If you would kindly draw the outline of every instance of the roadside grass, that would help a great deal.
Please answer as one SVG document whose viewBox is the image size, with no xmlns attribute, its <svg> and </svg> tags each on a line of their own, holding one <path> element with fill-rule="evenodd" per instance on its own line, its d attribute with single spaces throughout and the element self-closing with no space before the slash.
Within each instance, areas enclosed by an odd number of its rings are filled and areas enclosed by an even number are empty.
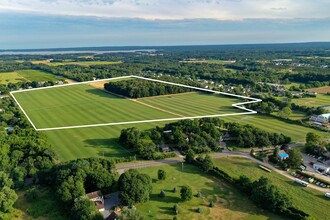
<svg viewBox="0 0 330 220">
<path fill-rule="evenodd" d="M 21 82 L 32 81 L 39 81 L 37 82 L 44 81 L 56 81 L 60 79 L 60 78 L 48 73 L 43 72 L 38 70 L 18 70 L 18 71 L 2 73 L 0 73 L 0 84 L 4 84 Z"/>
<path fill-rule="evenodd" d="M 148 202 L 139 204 L 136 206 L 140 213 L 147 219 L 171 219 L 176 215 L 172 207 L 178 202 L 179 210 L 178 219 L 254 219 L 258 220 L 265 219 L 281 219 L 281 218 L 273 214 L 260 209 L 253 204 L 247 197 L 232 187 L 213 177 L 206 174 L 196 167 L 188 164 L 184 164 L 182 169 L 182 164 L 176 164 L 174 165 L 167 165 L 156 167 L 151 167 L 139 169 L 139 172 L 149 174 L 153 180 L 153 187 L 151 196 Z M 185 185 L 191 186 L 194 197 L 189 201 L 183 202 L 180 197 L 180 188 Z M 166 171 L 167 175 L 167 180 L 157 180 L 157 169 L 162 169 Z M 158 197 L 161 190 L 165 191 L 165 198 Z M 197 213 L 196 209 L 199 207 L 203 209 L 203 213 Z M 208 205 L 213 200 L 215 205 L 212 209 Z M 201 191 L 202 197 L 198 199 L 195 195 Z M 174 194 L 172 190 L 175 186 L 177 190 Z"/>
<path fill-rule="evenodd" d="M 15 209 L 13 213 L 6 215 L 5 219 L 12 220 L 10 219 L 17 220 L 30 220 L 34 219 L 45 220 L 66 220 L 70 218 L 64 216 L 62 211 L 59 206 L 59 205 L 56 201 L 55 194 L 48 189 L 43 187 L 37 190 L 38 199 L 32 200 L 27 200 L 25 195 L 26 191 L 18 191 L 18 195 L 19 197 L 14 206 Z"/>
<path fill-rule="evenodd" d="M 231 177 L 237 178 L 241 175 L 244 175 L 248 177 L 253 180 L 257 180 L 262 176 L 266 177 L 284 193 L 291 197 L 293 202 L 294 206 L 306 212 L 311 215 L 315 219 L 330 219 L 329 206 L 329 201 L 324 198 L 323 194 L 313 189 L 305 188 L 295 184 L 293 181 L 277 173 L 273 172 L 269 173 L 262 170 L 258 167 L 257 163 L 251 161 L 245 158 L 230 157 L 215 159 L 215 164 L 222 170 L 228 173 Z"/>
</svg>

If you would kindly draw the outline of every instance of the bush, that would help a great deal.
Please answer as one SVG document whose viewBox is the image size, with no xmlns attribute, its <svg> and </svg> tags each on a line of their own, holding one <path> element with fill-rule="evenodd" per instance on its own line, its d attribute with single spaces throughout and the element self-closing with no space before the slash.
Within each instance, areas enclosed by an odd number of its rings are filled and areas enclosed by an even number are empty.
<svg viewBox="0 0 330 220">
<path fill-rule="evenodd" d="M 193 195 L 192 196 L 192 191 L 191 187 L 187 186 L 183 186 L 181 189 L 180 194 L 181 194 L 181 198 L 183 201 L 187 201 L 192 199 Z"/>
<path fill-rule="evenodd" d="M 196 195 L 196 197 L 201 198 L 202 196 L 201 192 L 198 192 Z"/>
<path fill-rule="evenodd" d="M 178 204 L 175 204 L 173 207 L 174 212 L 177 214 L 178 214 L 179 207 Z"/>
<path fill-rule="evenodd" d="M 197 208 L 197 212 L 200 213 L 204 212 L 203 211 L 202 208 L 198 207 L 200 208 Z"/>
<path fill-rule="evenodd" d="M 165 180 L 166 179 L 166 175 L 168 175 L 165 173 L 167 172 L 161 169 L 159 169 L 158 172 L 158 179 L 161 180 Z"/>
<path fill-rule="evenodd" d="M 209 205 L 209 207 L 212 207 L 210 208 L 214 207 L 214 202 L 212 200 Z"/>
<path fill-rule="evenodd" d="M 174 193 L 178 192 L 177 191 L 176 187 L 174 187 L 172 192 Z"/>
<path fill-rule="evenodd" d="M 164 191 L 162 189 L 159 195 L 162 199 L 163 198 L 166 196 Z"/>
</svg>

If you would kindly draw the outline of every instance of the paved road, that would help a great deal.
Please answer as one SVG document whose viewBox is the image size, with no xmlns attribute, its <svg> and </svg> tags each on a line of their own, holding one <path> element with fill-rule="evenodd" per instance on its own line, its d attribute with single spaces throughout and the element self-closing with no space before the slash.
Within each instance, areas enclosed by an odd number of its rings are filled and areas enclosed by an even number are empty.
<svg viewBox="0 0 330 220">
<path fill-rule="evenodd" d="M 184 162 L 184 158 L 180 157 L 175 157 L 177 158 L 170 158 L 162 160 L 154 161 L 142 161 L 130 163 L 117 164 L 117 170 L 120 174 L 129 169 L 137 169 L 147 167 L 159 166 L 167 164 L 171 164 Z M 241 157 L 249 159 L 270 169 L 273 171 L 278 173 L 294 181 L 295 177 L 292 176 L 285 171 L 276 168 L 270 164 L 262 162 L 250 156 L 248 152 L 244 151 L 225 151 L 221 153 L 214 153 L 209 155 L 213 158 L 232 157 Z M 328 192 L 330 191 L 326 188 L 322 188 L 312 184 L 308 184 L 310 185 L 308 187 L 316 190 L 323 193 Z"/>
</svg>

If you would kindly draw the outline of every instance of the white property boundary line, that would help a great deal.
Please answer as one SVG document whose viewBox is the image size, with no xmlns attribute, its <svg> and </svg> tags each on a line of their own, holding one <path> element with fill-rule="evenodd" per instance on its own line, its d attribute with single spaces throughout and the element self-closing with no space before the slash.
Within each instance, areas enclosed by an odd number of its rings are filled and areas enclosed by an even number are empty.
<svg viewBox="0 0 330 220">
<path fill-rule="evenodd" d="M 116 125 L 132 124 L 143 123 L 157 122 L 190 119 L 217 117 L 233 116 L 238 115 L 256 114 L 257 112 L 253 110 L 245 108 L 245 107 L 241 105 L 260 102 L 263 100 L 260 99 L 238 95 L 229 93 L 216 91 L 208 89 L 201 88 L 170 82 L 149 78 L 133 75 L 125 76 L 105 79 L 97 80 L 90 81 L 80 82 L 69 84 L 58 85 L 47 87 L 35 88 L 23 90 L 19 90 L 10 92 L 10 94 L 18 105 L 28 120 L 36 131 L 40 131 L 59 130 L 79 128 L 96 127 Z M 241 113 L 219 114 L 213 115 L 195 116 L 175 118 L 156 119 L 150 120 L 133 121 L 96 124 L 83 125 L 73 126 L 55 127 L 47 128 L 37 128 L 29 117 L 26 113 L 13 94 L 17 93 L 33 91 L 38 90 L 55 88 L 75 85 L 84 84 L 95 83 L 93 82 L 109 81 L 119 79 L 125 79 L 127 78 L 136 78 L 156 82 L 188 88 L 201 91 L 217 94 L 221 94 L 238 98 L 248 99 L 249 101 L 238 103 L 232 104 L 233 107 L 246 111 Z"/>
</svg>

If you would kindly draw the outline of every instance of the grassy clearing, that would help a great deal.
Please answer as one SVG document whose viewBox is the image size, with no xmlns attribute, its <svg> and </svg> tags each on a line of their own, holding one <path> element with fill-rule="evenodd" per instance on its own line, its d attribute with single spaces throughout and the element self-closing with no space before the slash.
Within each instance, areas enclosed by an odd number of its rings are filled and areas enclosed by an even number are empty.
<svg viewBox="0 0 330 220">
<path fill-rule="evenodd" d="M 54 81 L 59 80 L 59 78 L 51 74 L 46 73 L 41 71 L 35 70 L 19 70 L 14 72 L 0 73 L 0 84 L 4 84 L 21 82 L 32 81 Z"/>
<path fill-rule="evenodd" d="M 15 83 L 28 81 L 28 80 L 19 75 L 17 72 L 7 72 L 5 73 L 0 73 L 0 84 L 2 84 Z"/>
<path fill-rule="evenodd" d="M 298 89 L 301 84 L 302 83 L 300 83 L 292 82 L 292 83 L 284 85 L 283 86 L 288 89 L 293 86 L 298 87 Z"/>
<path fill-rule="evenodd" d="M 296 111 L 292 111 L 292 112 L 288 118 L 294 120 L 301 120 L 307 117 L 307 115 L 305 113 Z M 276 116 L 279 114 L 277 113 L 271 113 Z"/>
<path fill-rule="evenodd" d="M 303 105 L 311 107 L 315 107 L 326 106 L 330 105 L 330 95 L 322 94 L 318 94 L 317 97 L 308 97 L 304 98 L 292 99 L 292 102 L 299 105 Z"/>
<path fill-rule="evenodd" d="M 269 173 L 262 170 L 258 168 L 257 164 L 247 159 L 243 158 L 231 158 L 220 158 L 215 160 L 216 165 L 223 170 L 233 177 L 237 178 L 241 175 L 245 175 L 254 180 L 264 176 L 270 179 L 272 183 L 280 188 L 280 190 L 292 198 L 294 205 L 298 208 L 310 214 L 315 219 L 330 219 L 329 206 L 329 201 L 324 198 L 323 194 L 314 190 L 308 188 L 304 188 L 297 185 L 293 183 L 293 181 L 281 175 L 274 172 Z"/>
<path fill-rule="evenodd" d="M 187 164 L 184 165 L 183 170 L 181 164 L 177 164 L 175 165 L 166 165 L 159 167 L 152 167 L 140 169 L 139 171 L 150 175 L 153 180 L 153 191 L 149 202 L 137 205 L 137 209 L 144 215 L 146 219 L 172 219 L 175 215 L 175 214 L 172 208 L 177 202 L 179 206 L 179 219 L 254 219 L 258 220 L 265 219 L 280 219 L 280 218 L 272 214 L 259 209 L 247 198 L 239 192 L 230 186 L 204 173 L 198 168 Z M 202 194 L 202 198 L 193 197 L 193 199 L 187 202 L 182 202 L 180 198 L 180 187 L 184 185 L 189 185 L 192 189 L 195 196 L 199 190 Z M 167 179 L 162 181 L 157 181 L 157 169 L 164 169 L 167 173 Z M 165 190 L 166 198 L 161 198 L 158 196 L 161 190 Z M 209 208 L 208 206 L 211 200 L 215 200 L 215 207 Z M 203 213 L 200 214 L 195 211 L 199 207 L 203 208 Z M 174 193 L 172 191 L 175 186 L 178 192 Z"/>
<path fill-rule="evenodd" d="M 62 214 L 62 210 L 60 209 L 59 205 L 56 201 L 55 195 L 47 188 L 42 188 L 37 190 L 38 198 L 33 201 L 28 201 L 25 195 L 25 191 L 19 191 L 18 194 L 19 197 L 17 201 L 14 206 L 15 209 L 14 212 L 6 216 L 5 219 L 12 220 L 30 220 L 35 219 L 44 220 L 67 220 L 68 218 Z"/>
<path fill-rule="evenodd" d="M 293 142 L 299 141 L 304 143 L 306 135 L 308 132 L 312 132 L 317 133 L 324 137 L 330 138 L 330 133 L 322 132 L 309 128 L 298 125 L 287 123 L 268 116 L 257 114 L 258 115 L 238 116 L 224 117 L 223 119 L 230 122 L 237 122 L 243 124 L 250 124 L 254 126 L 262 129 L 266 131 L 271 132 L 283 133 L 283 134 L 291 137 Z"/>
</svg>

